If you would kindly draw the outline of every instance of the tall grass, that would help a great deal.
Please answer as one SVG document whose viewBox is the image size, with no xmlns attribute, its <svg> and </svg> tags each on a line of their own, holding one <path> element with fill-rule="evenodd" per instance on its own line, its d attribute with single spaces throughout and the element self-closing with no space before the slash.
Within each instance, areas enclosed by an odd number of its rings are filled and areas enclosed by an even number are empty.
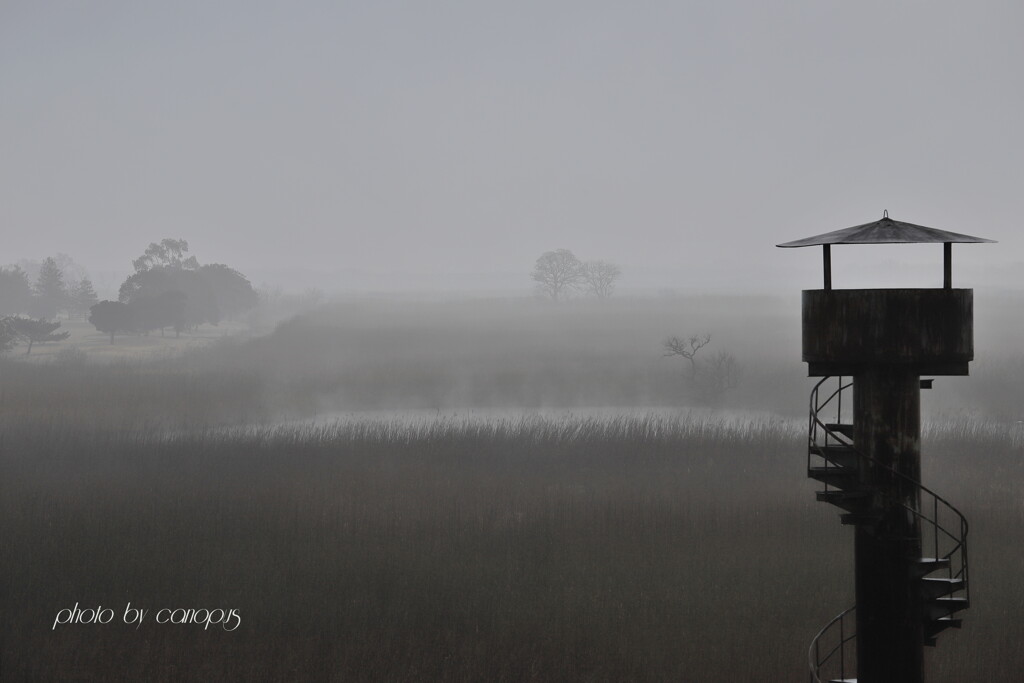
<svg viewBox="0 0 1024 683">
<path fill-rule="evenodd" d="M 116 429 L 139 430 L 173 427 L 190 428 L 263 420 L 270 415 L 266 382 L 259 372 L 197 367 L 184 358 L 170 358 L 159 361 L 126 360 L 108 364 L 81 362 L 54 362 L 31 364 L 0 358 L 0 427 L 6 429 L 47 421 L 62 425 L 73 424 L 82 429 Z"/>
<path fill-rule="evenodd" d="M 241 680 L 655 681 L 798 680 L 805 675 L 805 648 L 816 629 L 852 601 L 851 538 L 832 510 L 813 503 L 813 485 L 804 478 L 801 425 L 775 421 L 738 422 L 705 418 L 448 420 L 434 423 L 381 420 L 318 426 L 163 432 L 89 430 L 48 422 L 6 428 L 2 455 L 3 574 L 7 579 L 2 667 L 4 680 L 156 681 Z M 977 598 L 963 631 L 945 635 L 928 660 L 939 679 L 1013 681 L 1024 659 L 1011 641 L 1021 635 L 1014 610 L 1023 597 L 1010 529 L 1019 523 L 1020 501 L 992 495 L 977 511 L 969 498 L 964 508 L 975 524 L 972 567 Z M 57 610 L 77 603 L 123 608 L 126 602 L 145 607 L 219 607 L 240 609 L 243 627 L 231 633 L 168 624 L 51 626 Z M 955 470 L 973 435 L 931 435 L 939 467 Z M 986 446 L 989 458 L 1008 467 L 1017 454 L 1012 442 L 997 434 Z"/>
</svg>

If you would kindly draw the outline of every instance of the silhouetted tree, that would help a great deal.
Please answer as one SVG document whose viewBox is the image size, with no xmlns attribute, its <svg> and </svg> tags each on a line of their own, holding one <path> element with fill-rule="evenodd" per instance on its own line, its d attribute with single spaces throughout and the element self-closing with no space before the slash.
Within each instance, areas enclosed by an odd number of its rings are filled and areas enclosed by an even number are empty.
<svg viewBox="0 0 1024 683">
<path fill-rule="evenodd" d="M 198 273 L 209 284 L 215 297 L 220 314 L 224 317 L 230 318 L 250 310 L 259 303 L 258 295 L 247 278 L 237 271 L 223 264 L 209 264 L 198 267 Z"/>
<path fill-rule="evenodd" d="M 180 336 L 180 332 L 187 328 L 186 309 L 187 296 L 179 291 L 165 291 L 153 297 L 140 297 L 128 304 L 130 311 L 134 330 L 147 333 L 155 329 L 160 329 L 162 337 L 167 326 L 175 330 L 176 336 Z"/>
<path fill-rule="evenodd" d="M 540 291 L 556 302 L 562 297 L 581 283 L 583 276 L 583 265 L 572 252 L 566 249 L 559 249 L 546 252 L 537 259 L 532 274 L 532 279 L 537 282 Z"/>
<path fill-rule="evenodd" d="M 151 243 L 144 254 L 133 262 L 136 272 L 120 286 L 119 301 L 130 304 L 140 302 L 145 305 L 136 307 L 142 321 L 149 325 L 155 319 L 165 319 L 163 312 L 148 310 L 164 292 L 177 292 L 184 295 L 184 327 L 194 327 L 205 323 L 218 324 L 222 318 L 235 316 L 251 309 L 258 303 L 258 296 L 249 281 L 240 273 L 222 264 L 199 265 L 194 255 L 186 258 L 188 243 L 184 240 L 164 239 L 159 244 Z M 176 329 L 179 333 L 183 326 L 178 325 Z"/>
<path fill-rule="evenodd" d="M 11 268 L 0 268 L 0 315 L 16 315 L 28 312 L 32 304 L 32 289 L 27 275 L 18 265 Z"/>
<path fill-rule="evenodd" d="M 110 334 L 110 343 L 114 344 L 114 336 L 117 332 L 127 333 L 135 331 L 135 326 L 133 318 L 133 311 L 126 303 L 112 301 L 102 301 L 91 307 L 89 321 L 100 332 Z"/>
<path fill-rule="evenodd" d="M 66 331 L 58 333 L 54 331 L 61 326 L 61 322 L 49 322 L 43 319 L 19 317 L 8 318 L 9 323 L 13 326 L 15 332 L 20 339 L 28 342 L 27 355 L 31 353 L 33 344 L 56 341 L 61 341 L 69 337 L 70 333 Z"/>
<path fill-rule="evenodd" d="M 127 304 L 142 300 L 152 300 L 166 292 L 178 292 L 185 295 L 185 328 L 191 328 L 205 323 L 218 324 L 221 318 L 221 313 L 212 287 L 198 270 L 189 270 L 155 266 L 147 270 L 140 271 L 129 277 L 121 286 L 119 293 L 119 301 Z"/>
<path fill-rule="evenodd" d="M 663 343 L 665 357 L 678 356 L 689 360 L 689 373 L 688 382 L 692 396 L 702 403 L 716 404 L 723 399 L 728 391 L 737 388 L 741 375 L 741 368 L 734 355 L 724 350 L 719 350 L 706 360 L 699 363 L 696 358 L 697 353 L 711 342 L 711 334 L 692 336 L 688 338 L 671 337 Z"/>
<path fill-rule="evenodd" d="M 588 292 L 601 299 L 610 297 L 614 290 L 616 280 L 622 275 L 619 268 L 613 264 L 603 261 L 591 261 L 584 264 L 582 268 L 582 278 Z"/>
<path fill-rule="evenodd" d="M 59 310 L 65 307 L 67 303 L 67 292 L 63 277 L 63 273 L 53 257 L 48 257 L 41 265 L 37 281 L 34 287 L 36 297 L 33 303 L 33 312 L 37 318 L 53 319 Z"/>
</svg>

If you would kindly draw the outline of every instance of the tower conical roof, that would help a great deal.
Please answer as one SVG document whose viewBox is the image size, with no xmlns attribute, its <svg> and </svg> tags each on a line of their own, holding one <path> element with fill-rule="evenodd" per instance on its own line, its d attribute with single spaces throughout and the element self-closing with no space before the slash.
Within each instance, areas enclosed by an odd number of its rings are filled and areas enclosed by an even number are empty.
<svg viewBox="0 0 1024 683">
<path fill-rule="evenodd" d="M 988 239 L 892 220 L 887 214 L 877 221 L 776 245 L 784 248 L 839 244 L 931 243 L 991 243 L 996 241 Z"/>
</svg>

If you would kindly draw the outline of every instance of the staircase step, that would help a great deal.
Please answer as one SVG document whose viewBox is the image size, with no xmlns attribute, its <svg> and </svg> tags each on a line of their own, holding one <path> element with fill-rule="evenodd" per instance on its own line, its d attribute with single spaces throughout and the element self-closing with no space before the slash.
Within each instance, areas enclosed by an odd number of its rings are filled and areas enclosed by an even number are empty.
<svg viewBox="0 0 1024 683">
<path fill-rule="evenodd" d="M 872 510 L 874 499 L 872 492 L 864 490 L 845 491 L 841 490 L 816 491 L 816 500 L 820 502 L 827 502 L 851 513 L 866 514 Z"/>
<path fill-rule="evenodd" d="M 859 472 L 853 468 L 830 466 L 823 467 L 812 467 L 808 468 L 808 477 L 824 483 L 829 486 L 845 490 L 856 489 L 860 484 Z"/>
<path fill-rule="evenodd" d="M 826 423 L 825 426 L 826 430 L 838 433 L 852 440 L 854 432 L 854 427 L 852 424 L 840 423 Z"/>
<path fill-rule="evenodd" d="M 883 517 L 882 512 L 877 510 L 860 513 L 845 513 L 840 515 L 841 524 L 846 525 L 877 524 Z"/>
<path fill-rule="evenodd" d="M 925 605 L 926 618 L 932 621 L 951 616 L 953 614 L 958 611 L 969 607 L 969 602 L 966 598 L 956 597 L 941 597 L 928 601 Z"/>
<path fill-rule="evenodd" d="M 962 625 L 962 619 L 951 617 L 943 617 L 938 619 L 932 620 L 926 623 L 925 628 L 925 632 L 926 644 L 935 645 L 936 635 L 949 628 L 953 628 L 960 629 Z"/>
<path fill-rule="evenodd" d="M 859 464 L 860 457 L 857 452 L 852 446 L 832 444 L 833 445 L 823 446 L 814 445 L 810 450 L 812 454 L 821 457 L 830 462 L 840 467 L 856 468 Z"/>
<path fill-rule="evenodd" d="M 920 589 L 920 594 L 923 598 L 928 600 L 950 595 L 965 588 L 965 581 L 961 578 L 933 577 L 921 578 Z"/>
<path fill-rule="evenodd" d="M 948 558 L 942 558 L 922 557 L 911 561 L 914 566 L 916 577 L 921 578 L 935 571 L 949 568 L 950 562 Z"/>
</svg>

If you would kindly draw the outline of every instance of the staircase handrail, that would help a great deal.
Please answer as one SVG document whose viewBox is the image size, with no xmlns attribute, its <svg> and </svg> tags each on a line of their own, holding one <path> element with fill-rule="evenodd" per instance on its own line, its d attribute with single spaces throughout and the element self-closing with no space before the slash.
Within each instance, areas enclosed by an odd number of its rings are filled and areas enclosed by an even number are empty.
<svg viewBox="0 0 1024 683">
<path fill-rule="evenodd" d="M 950 578 L 964 578 L 965 593 L 969 599 L 967 588 L 967 565 L 966 548 L 968 528 L 966 517 L 950 502 L 920 482 L 897 470 L 893 467 L 865 454 L 835 431 L 828 428 L 817 414 L 838 396 L 840 401 L 842 392 L 853 386 L 853 382 L 843 385 L 839 376 L 839 387 L 823 402 L 817 403 L 820 386 L 833 377 L 827 376 L 817 382 L 811 393 L 811 428 L 809 436 L 809 460 L 811 451 L 816 451 L 820 457 L 824 457 L 816 441 L 817 433 L 816 428 L 820 427 L 826 433 L 826 446 L 829 436 L 839 443 L 848 447 L 860 458 L 890 472 L 895 476 L 915 486 L 922 492 L 932 497 L 933 518 L 929 518 L 923 512 L 901 502 L 902 507 L 930 525 L 935 530 L 934 539 L 934 558 L 951 559 L 957 551 L 963 549 L 961 556 L 962 564 L 959 571 L 954 574 L 951 562 Z M 944 526 L 938 523 L 938 503 L 942 503 L 946 508 L 956 516 L 960 526 L 960 536 L 956 535 Z M 954 542 L 954 546 L 944 555 L 940 555 L 938 549 L 938 531 L 942 533 Z M 825 464 L 827 470 L 830 466 L 826 457 Z M 829 486 L 826 479 L 825 486 L 827 491 Z"/>
<path fill-rule="evenodd" d="M 835 399 L 839 404 L 837 423 L 841 423 L 842 392 L 854 385 L 852 381 L 843 386 L 842 376 L 838 376 L 838 387 L 823 402 L 819 400 L 822 385 L 834 377 L 826 376 L 817 382 L 811 392 L 808 461 L 808 469 L 811 465 L 811 454 L 815 453 L 825 461 L 825 468 L 834 467 L 821 449 L 827 447 L 830 437 L 838 444 L 848 447 L 857 457 L 889 472 L 896 477 L 913 485 L 923 494 L 931 497 L 932 517 L 927 516 L 923 502 L 920 510 L 901 502 L 901 506 L 932 528 L 934 558 L 949 560 L 948 574 L 950 579 L 962 579 L 962 589 L 969 604 L 967 544 L 968 524 L 965 516 L 951 503 L 918 481 L 891 466 L 865 454 L 841 434 L 829 428 L 818 414 Z M 855 623 L 852 634 L 846 635 L 845 618 L 855 610 L 855 605 L 836 616 L 818 632 L 812 640 L 808 653 L 812 683 L 822 683 L 819 675 L 821 668 L 839 652 L 840 677 L 845 679 L 845 644 L 856 638 Z M 822 657 L 819 645 L 821 638 L 838 624 L 840 629 L 840 642 Z M 956 516 L 960 527 L 960 536 L 956 535 L 939 522 L 939 503 Z M 952 541 L 952 548 L 942 555 L 939 550 L 939 538 L 940 532 Z M 819 426 L 825 435 L 824 444 L 820 446 L 817 442 Z M 959 552 L 959 568 L 954 573 L 953 558 Z M 827 492 L 829 486 L 827 476 L 824 481 Z"/>
<path fill-rule="evenodd" d="M 822 683 L 819 674 L 822 666 L 828 662 L 836 653 L 840 652 L 840 679 L 846 679 L 846 669 L 844 652 L 846 643 L 856 638 L 855 622 L 850 634 L 846 634 L 845 620 L 847 616 L 856 611 L 856 604 L 833 618 L 813 638 L 808 651 L 808 660 L 811 676 L 810 683 Z M 822 656 L 819 645 L 821 639 L 825 634 L 833 629 L 837 624 L 840 630 L 839 642 L 831 649 Z"/>
</svg>

